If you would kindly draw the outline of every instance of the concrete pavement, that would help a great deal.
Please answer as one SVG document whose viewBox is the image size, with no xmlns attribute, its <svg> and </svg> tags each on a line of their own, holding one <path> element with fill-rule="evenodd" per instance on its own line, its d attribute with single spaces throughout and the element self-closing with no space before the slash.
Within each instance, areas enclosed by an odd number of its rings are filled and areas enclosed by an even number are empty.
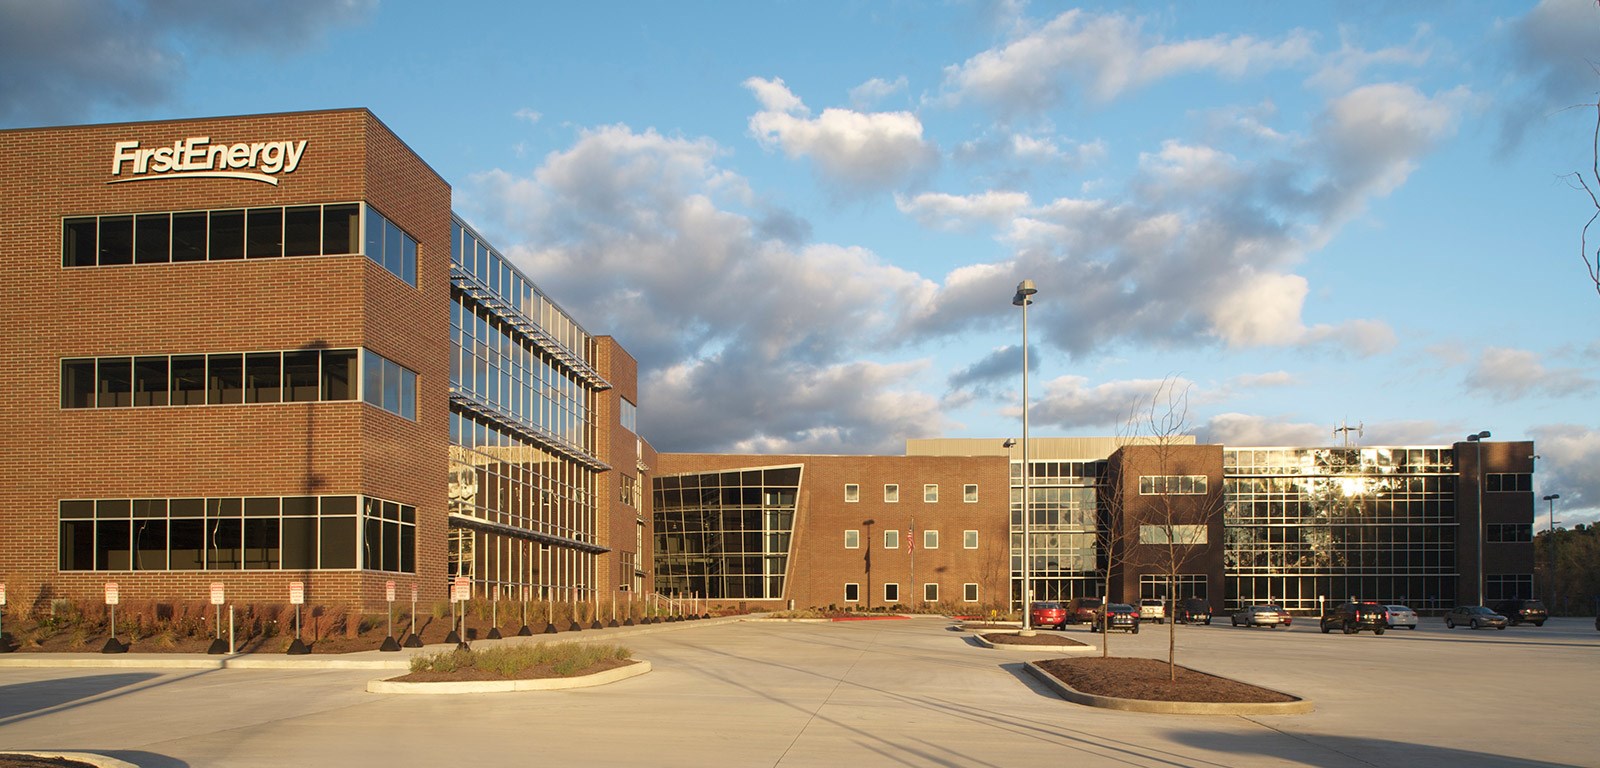
<svg viewBox="0 0 1600 768">
<path fill-rule="evenodd" d="M 23 669 L 0 666 L 0 749 L 94 751 L 144 766 L 280 766 L 285 764 L 791 766 L 1014 766 L 1029 764 L 1176 766 L 1600 765 L 1593 704 L 1600 686 L 1600 637 L 1589 620 L 1567 619 L 1504 631 L 1446 630 L 1434 620 L 1415 632 L 1321 636 L 1312 625 L 1287 631 L 1178 626 L 1181 664 L 1311 697 L 1319 709 L 1307 715 L 1239 717 L 1123 713 L 1062 702 L 1021 670 L 1023 657 L 984 648 L 938 619 L 821 624 L 730 622 L 702 627 L 689 623 L 618 639 L 654 665 L 653 673 L 604 687 L 555 692 L 413 697 L 365 693 L 365 681 L 388 673 L 337 669 Z M 1150 627 L 1140 634 L 1111 637 L 1113 654 L 1163 657 L 1167 628 Z M 1070 637 L 1098 644 L 1098 635 L 1069 629 Z M 607 630 L 573 635 L 600 638 Z"/>
</svg>

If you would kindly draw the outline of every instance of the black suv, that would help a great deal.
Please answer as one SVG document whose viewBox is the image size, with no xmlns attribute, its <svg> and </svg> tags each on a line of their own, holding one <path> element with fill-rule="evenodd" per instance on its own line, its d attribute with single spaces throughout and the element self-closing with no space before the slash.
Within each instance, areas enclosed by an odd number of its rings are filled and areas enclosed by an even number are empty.
<svg viewBox="0 0 1600 768">
<path fill-rule="evenodd" d="M 1512 626 L 1522 623 L 1531 623 L 1537 626 L 1542 626 L 1548 618 L 1548 610 L 1540 600 L 1534 599 L 1513 599 L 1499 602 L 1491 608 L 1495 612 L 1506 617 Z"/>
<path fill-rule="evenodd" d="M 1339 628 L 1345 634 L 1354 634 L 1363 629 L 1370 629 L 1377 635 L 1382 635 L 1387 627 L 1387 612 L 1383 605 L 1373 602 L 1354 602 L 1340 605 L 1323 614 L 1320 619 L 1320 628 L 1323 633 L 1329 633 L 1332 629 Z"/>
<path fill-rule="evenodd" d="M 1206 600 L 1198 598 L 1190 598 L 1179 601 L 1174 610 L 1173 619 L 1175 623 L 1202 623 L 1207 625 L 1211 624 L 1212 612 Z"/>
</svg>

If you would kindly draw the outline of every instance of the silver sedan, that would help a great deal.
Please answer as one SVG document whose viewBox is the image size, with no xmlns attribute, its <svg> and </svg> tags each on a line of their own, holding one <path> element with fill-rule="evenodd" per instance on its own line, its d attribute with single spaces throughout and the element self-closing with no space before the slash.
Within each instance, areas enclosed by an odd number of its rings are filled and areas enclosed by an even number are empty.
<svg viewBox="0 0 1600 768">
<path fill-rule="evenodd" d="M 1392 628 L 1404 627 L 1413 630 L 1417 628 L 1417 615 L 1412 609 L 1403 605 L 1386 605 L 1387 619 L 1387 627 Z"/>
<path fill-rule="evenodd" d="M 1232 625 L 1236 627 L 1241 626 L 1251 627 L 1256 626 L 1277 627 L 1281 626 L 1286 627 L 1291 625 L 1292 620 L 1288 613 L 1278 606 L 1274 605 L 1249 605 L 1232 615 Z"/>
</svg>

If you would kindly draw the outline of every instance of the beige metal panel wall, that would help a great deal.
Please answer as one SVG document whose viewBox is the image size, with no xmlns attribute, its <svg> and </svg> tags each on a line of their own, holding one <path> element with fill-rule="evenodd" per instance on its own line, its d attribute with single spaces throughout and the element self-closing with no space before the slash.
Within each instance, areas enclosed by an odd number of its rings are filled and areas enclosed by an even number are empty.
<svg viewBox="0 0 1600 768">
<path fill-rule="evenodd" d="M 1047 438 L 1029 438 L 1029 460 L 1099 460 L 1107 458 L 1119 447 L 1129 444 L 1153 444 L 1151 438 L 1085 437 L 1051 437 Z M 1011 456 L 1016 459 L 1021 459 L 1021 445 L 1008 449 L 1004 447 L 1005 438 L 936 438 L 932 439 L 912 439 L 907 441 L 906 456 Z M 1169 443 L 1184 445 L 1196 444 L 1193 436 L 1185 435 L 1172 438 Z"/>
</svg>

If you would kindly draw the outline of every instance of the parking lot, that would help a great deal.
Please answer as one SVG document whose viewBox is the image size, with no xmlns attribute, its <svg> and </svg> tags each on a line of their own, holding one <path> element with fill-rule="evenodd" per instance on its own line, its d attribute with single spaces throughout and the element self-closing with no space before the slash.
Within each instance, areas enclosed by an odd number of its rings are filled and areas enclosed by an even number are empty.
<svg viewBox="0 0 1600 768">
<path fill-rule="evenodd" d="M 1232 628 L 1224 618 L 1210 626 L 1177 626 L 1180 664 L 1296 693 L 1317 703 L 1311 715 L 1249 717 L 1134 714 L 1080 707 L 1057 699 L 1021 670 L 1021 662 L 1050 654 L 982 648 L 942 619 L 822 623 L 744 622 L 674 629 L 620 640 L 654 665 L 653 673 L 609 686 L 560 692 L 411 697 L 364 693 L 364 682 L 382 674 L 337 670 L 0 669 L 0 750 L 64 749 L 105 753 L 144 766 L 276 766 L 301 763 L 332 765 L 444 765 L 1017 766 L 1027 764 L 1174 766 L 1600 765 L 1600 734 L 1593 708 L 1600 685 L 1600 636 L 1589 619 L 1555 619 L 1542 628 L 1448 631 L 1434 618 L 1415 631 L 1323 635 L 1310 618 L 1289 630 Z M 1164 657 L 1167 627 L 1150 625 L 1137 635 L 1113 635 L 1113 654 Z M 1098 637 L 1078 628 L 1064 634 L 1098 644 Z"/>
</svg>

